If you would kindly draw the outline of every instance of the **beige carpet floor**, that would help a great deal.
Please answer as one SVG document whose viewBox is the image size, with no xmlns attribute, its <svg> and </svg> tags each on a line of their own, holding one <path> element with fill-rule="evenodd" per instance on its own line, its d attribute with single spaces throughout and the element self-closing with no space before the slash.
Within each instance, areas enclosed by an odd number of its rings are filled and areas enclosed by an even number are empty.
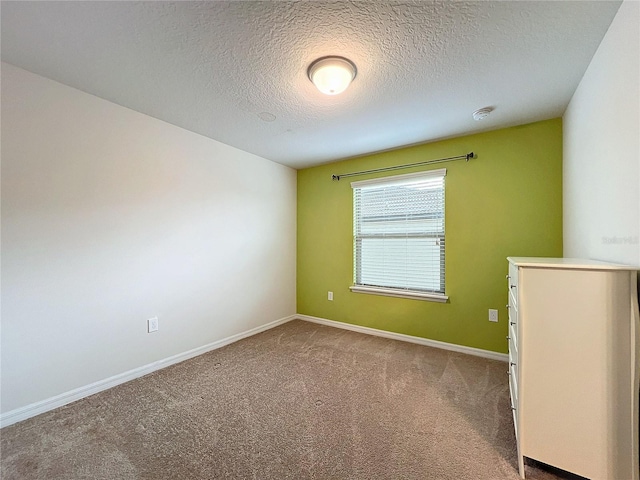
<svg viewBox="0 0 640 480">
<path fill-rule="evenodd" d="M 518 480 L 517 465 L 505 363 L 332 328 L 301 321 L 292 322 L 1 430 L 1 480 L 28 479 L 325 479 L 431 479 Z M 533 480 L 565 479 L 539 465 L 528 465 L 526 478 Z"/>
</svg>

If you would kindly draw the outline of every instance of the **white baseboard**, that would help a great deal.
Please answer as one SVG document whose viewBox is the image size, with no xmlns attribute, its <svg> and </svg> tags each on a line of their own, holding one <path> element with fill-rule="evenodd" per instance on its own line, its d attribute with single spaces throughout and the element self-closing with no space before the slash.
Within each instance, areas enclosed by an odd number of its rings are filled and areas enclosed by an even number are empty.
<svg viewBox="0 0 640 480">
<path fill-rule="evenodd" d="M 35 403 L 9 411 L 0 415 L 0 428 L 16 423 L 65 405 L 118 385 L 140 377 L 169 366 L 192 358 L 270 329 L 298 318 L 298 315 L 291 315 L 260 326 L 176 355 L 163 359 L 75 389 Z"/>
<path fill-rule="evenodd" d="M 470 347 L 433 340 L 424 338 L 380 330 L 326 319 L 322 318 L 299 314 L 295 318 L 311 322 L 348 330 L 371 335 L 423 345 L 457 352 L 500 361 L 508 362 L 508 354 L 501 353 Z"/>
<path fill-rule="evenodd" d="M 41 401 L 0 414 L 0 428 L 16 423 L 65 405 L 177 363 L 181 362 L 291 321 L 297 319 L 376 336 L 478 356 L 495 360 L 508 361 L 508 355 L 490 351 L 391 332 L 339 322 L 322 318 L 305 315 L 291 315 L 249 330 L 167 358 L 157 361 L 55 396 Z"/>
</svg>

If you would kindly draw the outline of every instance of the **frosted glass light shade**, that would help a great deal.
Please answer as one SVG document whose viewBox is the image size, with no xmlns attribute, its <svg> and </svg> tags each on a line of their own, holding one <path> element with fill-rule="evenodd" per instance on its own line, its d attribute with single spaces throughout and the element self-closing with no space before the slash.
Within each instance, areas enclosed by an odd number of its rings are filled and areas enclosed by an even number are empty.
<svg viewBox="0 0 640 480">
<path fill-rule="evenodd" d="M 356 75 L 356 67 L 351 61 L 345 58 L 332 56 L 333 57 L 324 57 L 316 60 L 309 66 L 308 73 L 308 77 L 321 92 L 328 95 L 336 95 L 341 93 L 346 90 Z"/>
</svg>

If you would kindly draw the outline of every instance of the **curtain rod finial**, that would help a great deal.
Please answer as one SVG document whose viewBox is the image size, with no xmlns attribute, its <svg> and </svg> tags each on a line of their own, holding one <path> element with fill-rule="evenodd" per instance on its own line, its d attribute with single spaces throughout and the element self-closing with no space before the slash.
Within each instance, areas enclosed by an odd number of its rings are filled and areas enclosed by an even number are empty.
<svg viewBox="0 0 640 480">
<path fill-rule="evenodd" d="M 332 175 L 332 180 L 334 181 L 338 181 L 340 180 L 340 176 L 338 175 L 334 175 L 336 174 Z"/>
<path fill-rule="evenodd" d="M 475 154 L 473 153 L 475 152 L 469 152 L 466 156 L 466 161 L 469 161 L 470 159 L 477 158 Z"/>
</svg>

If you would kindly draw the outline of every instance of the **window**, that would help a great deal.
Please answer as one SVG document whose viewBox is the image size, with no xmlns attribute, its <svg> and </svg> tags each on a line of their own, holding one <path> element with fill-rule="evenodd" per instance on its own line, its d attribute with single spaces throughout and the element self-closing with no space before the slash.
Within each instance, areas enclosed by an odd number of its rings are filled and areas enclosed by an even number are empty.
<svg viewBox="0 0 640 480">
<path fill-rule="evenodd" d="M 444 180 L 446 168 L 432 171 L 361 181 L 352 183 L 354 198 L 354 285 L 352 291 L 439 301 L 446 302 L 445 289 L 445 201 Z"/>
</svg>

